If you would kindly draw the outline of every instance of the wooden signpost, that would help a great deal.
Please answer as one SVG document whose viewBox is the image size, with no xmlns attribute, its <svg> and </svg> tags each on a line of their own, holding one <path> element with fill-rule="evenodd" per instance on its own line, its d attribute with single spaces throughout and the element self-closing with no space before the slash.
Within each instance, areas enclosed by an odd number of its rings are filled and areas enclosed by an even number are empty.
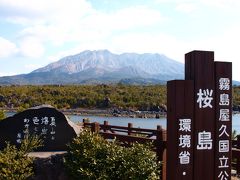
<svg viewBox="0 0 240 180">
<path fill-rule="evenodd" d="M 232 96 L 231 92 L 232 88 L 232 67 L 231 63 L 223 62 L 214 62 L 214 52 L 210 51 L 193 51 L 185 55 L 185 80 L 168 81 L 168 91 L 167 98 L 168 102 L 167 127 L 167 179 L 170 180 L 226 180 L 231 179 L 231 129 L 232 121 L 231 117 L 232 113 L 231 102 Z M 176 173 L 172 173 L 171 169 L 176 169 Z"/>
<path fill-rule="evenodd" d="M 194 143 L 195 141 L 194 150 L 194 180 L 214 180 L 214 146 L 215 114 L 215 98 L 214 67 L 214 52 L 193 51 L 185 55 L 185 79 L 194 81 L 194 137 Z"/>
<path fill-rule="evenodd" d="M 226 179 L 231 179 L 231 148 L 232 142 L 231 144 L 232 120 L 232 100 L 231 102 L 232 96 L 232 73 L 231 71 L 232 67 L 232 63 L 228 62 L 215 62 L 215 71 L 216 87 L 215 85 L 216 93 L 216 132 L 215 155 L 215 179 L 225 180 Z"/>
<path fill-rule="evenodd" d="M 168 119 L 167 126 L 167 135 L 168 133 L 167 142 L 167 149 L 168 147 L 167 153 L 167 180 L 176 179 L 181 180 L 183 179 L 188 180 L 192 180 L 193 176 L 193 105 L 192 107 L 193 101 L 193 81 L 176 80 L 172 81 L 169 81 L 167 85 L 168 90 L 167 94 L 168 100 L 167 98 L 168 103 L 167 112 Z M 168 153 L 170 151 L 172 153 Z"/>
</svg>

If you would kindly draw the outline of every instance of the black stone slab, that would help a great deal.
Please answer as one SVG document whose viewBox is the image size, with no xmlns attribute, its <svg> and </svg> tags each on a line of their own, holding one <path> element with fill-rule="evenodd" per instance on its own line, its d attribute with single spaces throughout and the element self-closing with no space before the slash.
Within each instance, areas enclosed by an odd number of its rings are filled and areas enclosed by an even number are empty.
<svg viewBox="0 0 240 180">
<path fill-rule="evenodd" d="M 38 151 L 59 151 L 66 150 L 66 144 L 70 142 L 73 138 L 77 136 L 77 134 L 69 123 L 72 123 L 66 119 L 65 115 L 54 108 L 46 107 L 40 107 L 42 108 L 30 109 L 26 110 L 13 116 L 0 121 L 0 149 L 4 148 L 6 144 L 5 142 L 7 141 L 14 145 L 19 146 L 22 140 L 27 133 L 31 135 L 34 134 L 38 135 L 42 139 L 44 140 L 44 146 L 38 149 Z"/>
</svg>

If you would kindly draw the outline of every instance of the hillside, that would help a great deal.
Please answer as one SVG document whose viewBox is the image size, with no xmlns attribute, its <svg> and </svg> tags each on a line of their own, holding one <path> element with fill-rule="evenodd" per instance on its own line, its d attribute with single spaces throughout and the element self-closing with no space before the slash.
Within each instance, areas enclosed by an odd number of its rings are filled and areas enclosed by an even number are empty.
<svg viewBox="0 0 240 180">
<path fill-rule="evenodd" d="M 46 66 L 35 70 L 28 74 L 24 74 L 13 76 L 0 77 L 0 84 L 5 85 L 9 85 L 13 84 L 24 85 L 33 84 L 31 85 L 54 84 L 93 84 L 126 82 L 128 84 L 132 82 L 136 82 L 146 84 L 155 84 L 164 83 L 168 80 L 177 79 L 182 79 L 184 69 L 182 64 L 169 58 L 164 55 L 147 53 L 143 54 L 130 53 L 114 54 L 107 50 L 91 51 L 87 50 L 75 55 L 68 56 Z"/>
</svg>

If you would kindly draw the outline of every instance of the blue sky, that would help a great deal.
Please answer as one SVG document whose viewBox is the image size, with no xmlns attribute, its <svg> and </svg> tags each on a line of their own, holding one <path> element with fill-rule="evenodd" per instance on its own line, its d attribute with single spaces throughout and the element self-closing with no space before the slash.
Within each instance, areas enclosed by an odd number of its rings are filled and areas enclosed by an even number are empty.
<svg viewBox="0 0 240 180">
<path fill-rule="evenodd" d="M 240 67 L 240 10 L 240 0 L 125 0 L 33 0 L 0 0 L 0 76 L 24 73 L 28 73 L 37 68 L 41 67 L 58 60 L 64 56 L 78 53 L 85 50 L 92 50 L 107 49 L 115 53 L 131 52 L 144 53 L 158 53 L 163 54 L 180 62 L 184 62 L 184 54 L 193 50 L 206 50 L 215 51 L 215 60 L 222 61 L 229 61 L 233 62 L 233 79 L 240 80 L 240 73 L 238 73 L 238 67 Z"/>
</svg>

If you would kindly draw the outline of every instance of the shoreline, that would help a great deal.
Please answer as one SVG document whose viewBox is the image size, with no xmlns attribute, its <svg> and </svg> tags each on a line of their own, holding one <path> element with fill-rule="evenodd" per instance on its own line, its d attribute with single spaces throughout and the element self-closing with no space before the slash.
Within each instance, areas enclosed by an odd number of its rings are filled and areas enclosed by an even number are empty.
<svg viewBox="0 0 240 180">
<path fill-rule="evenodd" d="M 139 111 L 127 110 L 109 109 L 73 109 L 63 110 L 62 108 L 61 112 L 67 115 L 88 115 L 106 117 L 121 117 L 140 118 L 156 118 L 165 117 L 167 116 L 166 112 L 146 111 Z"/>
<path fill-rule="evenodd" d="M 130 110 L 122 110 L 114 109 L 108 108 L 110 109 L 106 109 L 88 108 L 90 109 L 84 108 L 79 108 L 75 109 L 57 109 L 61 112 L 66 115 L 74 115 L 91 116 L 110 117 L 120 117 L 137 118 L 141 118 L 145 119 L 152 118 L 158 118 L 167 117 L 167 112 L 163 111 L 142 111 L 136 110 L 138 111 Z M 0 108 L 0 110 L 2 110 L 9 113 L 14 112 L 12 113 L 17 113 L 17 108 Z M 232 115 L 236 114 L 240 114 L 240 112 L 238 111 L 232 111 Z"/>
<path fill-rule="evenodd" d="M 140 118 L 155 118 L 166 117 L 166 112 L 147 111 L 141 111 L 125 110 L 107 109 L 86 109 L 80 108 L 82 109 L 71 109 L 65 110 L 67 109 L 61 109 L 60 111 L 66 115 L 84 115 L 91 116 L 110 117 L 121 117 Z"/>
<path fill-rule="evenodd" d="M 143 119 L 152 118 L 157 118 L 166 117 L 166 112 L 160 111 L 140 111 L 128 110 L 110 109 L 112 108 L 106 109 L 102 109 L 92 108 L 88 109 L 84 108 L 79 108 L 77 109 L 57 109 L 61 112 L 66 115 L 82 115 L 91 116 L 110 117 L 120 117 L 139 118 L 145 118 Z M 16 108 L 0 108 L 0 110 L 2 110 L 9 113 L 10 112 L 18 113 Z"/>
</svg>

